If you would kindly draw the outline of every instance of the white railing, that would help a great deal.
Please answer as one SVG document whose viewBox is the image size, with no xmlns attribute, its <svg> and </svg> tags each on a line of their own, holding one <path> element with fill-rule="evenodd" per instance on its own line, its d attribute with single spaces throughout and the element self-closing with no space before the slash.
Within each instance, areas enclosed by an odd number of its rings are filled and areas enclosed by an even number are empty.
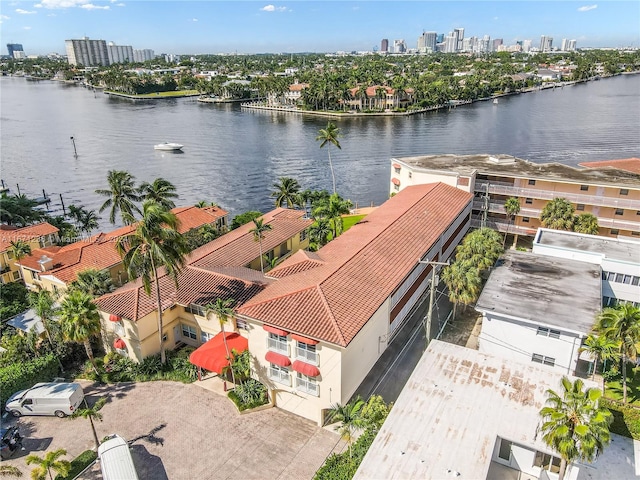
<svg viewBox="0 0 640 480">
<path fill-rule="evenodd" d="M 317 366 L 319 365 L 319 356 L 317 352 L 308 350 L 298 347 L 296 347 L 296 358 L 304 361 L 307 363 L 313 364 Z"/>
<path fill-rule="evenodd" d="M 268 349 L 276 352 L 286 354 L 284 355 L 289 356 L 289 347 L 286 341 L 283 341 L 272 338 L 267 338 L 267 345 Z"/>
<path fill-rule="evenodd" d="M 503 222 L 499 222 L 493 219 L 488 218 L 486 222 L 486 226 L 493 229 L 506 234 L 508 228 L 508 234 L 529 235 L 535 235 L 537 228 L 533 227 L 527 227 L 510 224 Z M 482 225 L 482 221 L 479 219 L 471 219 L 471 226 L 474 228 L 480 228 Z"/>
<path fill-rule="evenodd" d="M 289 373 L 270 367 L 269 370 L 269 378 L 278 383 L 283 384 L 287 386 L 291 386 L 291 377 Z"/>
<path fill-rule="evenodd" d="M 296 389 L 307 393 L 315 396 L 319 396 L 319 385 L 315 381 L 302 378 L 296 378 Z"/>
</svg>

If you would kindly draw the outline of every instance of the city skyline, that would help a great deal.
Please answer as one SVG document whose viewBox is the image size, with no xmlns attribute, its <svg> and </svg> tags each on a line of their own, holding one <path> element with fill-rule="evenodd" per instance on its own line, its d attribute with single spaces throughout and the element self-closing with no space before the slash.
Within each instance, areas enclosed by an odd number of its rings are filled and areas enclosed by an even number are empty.
<svg viewBox="0 0 640 480">
<path fill-rule="evenodd" d="M 45 55 L 53 52 L 65 54 L 65 40 L 86 37 L 166 53 L 183 54 L 370 51 L 386 37 L 391 46 L 396 39 L 404 39 L 409 49 L 415 49 L 422 31 L 434 31 L 445 35 L 457 28 L 464 28 L 465 36 L 501 38 L 506 46 L 525 39 L 537 47 L 543 34 L 554 39 L 553 46 L 559 47 L 562 39 L 576 39 L 579 47 L 640 47 L 640 3 L 633 1 L 537 1 L 533 2 L 505 1 L 478 2 L 448 1 L 297 1 L 275 2 L 271 0 L 230 2 L 206 0 L 201 1 L 77 0 L 2 1 L 0 14 L 2 44 L 21 43 L 27 55 Z"/>
</svg>

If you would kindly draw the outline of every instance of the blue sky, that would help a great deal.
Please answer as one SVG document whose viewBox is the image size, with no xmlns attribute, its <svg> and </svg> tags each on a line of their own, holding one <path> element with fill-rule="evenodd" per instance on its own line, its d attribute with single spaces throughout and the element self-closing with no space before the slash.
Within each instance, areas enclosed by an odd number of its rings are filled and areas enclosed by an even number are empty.
<svg viewBox="0 0 640 480">
<path fill-rule="evenodd" d="M 517 40 L 531 39 L 536 47 L 542 34 L 554 37 L 554 46 L 559 46 L 563 38 L 576 39 L 579 47 L 640 47 L 640 3 L 636 0 L 621 1 L 599 0 L 575 1 L 458 1 L 448 0 L 376 1 L 247 1 L 95 0 L 51 0 L 29 1 L 0 0 L 0 33 L 2 53 L 6 54 L 6 43 L 22 43 L 26 54 L 64 53 L 64 40 L 86 36 L 131 46 L 136 49 L 149 48 L 158 53 L 186 54 L 236 52 L 240 53 L 371 50 L 382 38 L 405 39 L 409 48 L 416 48 L 418 35 L 424 30 L 446 33 L 457 27 L 465 28 L 465 36 L 503 38 L 505 44 L 513 44 Z"/>
</svg>

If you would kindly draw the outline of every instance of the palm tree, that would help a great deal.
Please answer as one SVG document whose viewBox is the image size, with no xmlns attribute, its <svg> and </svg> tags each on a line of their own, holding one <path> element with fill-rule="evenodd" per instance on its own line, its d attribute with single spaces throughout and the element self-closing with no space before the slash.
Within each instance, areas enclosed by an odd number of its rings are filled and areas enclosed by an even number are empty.
<svg viewBox="0 0 640 480">
<path fill-rule="evenodd" d="M 153 200 L 167 210 L 170 210 L 176 206 L 172 199 L 176 199 L 180 196 L 176 192 L 176 188 L 172 183 L 165 179 L 161 178 L 156 178 L 152 183 L 144 182 L 141 184 L 138 191 L 142 200 Z"/>
<path fill-rule="evenodd" d="M 86 408 L 80 408 L 75 411 L 69 418 L 73 419 L 80 418 L 85 418 L 89 419 L 92 430 L 93 435 L 95 444 L 97 449 L 99 448 L 100 444 L 95 427 L 94 420 L 102 421 L 103 416 L 100 412 L 101 408 L 106 404 L 107 398 L 106 397 L 102 397 L 96 401 L 93 407 L 89 407 L 85 397 L 84 402 Z"/>
<path fill-rule="evenodd" d="M 232 362 L 232 356 L 228 346 L 224 326 L 226 322 L 233 314 L 233 309 L 234 299 L 225 299 L 217 298 L 215 302 L 208 303 L 205 308 L 205 317 L 208 318 L 210 313 L 212 313 L 216 315 L 218 319 L 223 337 L 223 341 L 227 357 L 231 365 Z M 235 386 L 235 377 L 233 368 L 231 368 L 232 381 Z"/>
<path fill-rule="evenodd" d="M 110 223 L 115 224 L 116 213 L 120 212 L 123 221 L 127 226 L 135 222 L 134 213 L 140 214 L 140 210 L 134 202 L 140 201 L 140 197 L 136 188 L 134 178 L 128 171 L 109 170 L 107 178 L 109 189 L 100 189 L 96 190 L 97 194 L 109 197 L 100 208 L 98 212 L 102 212 L 110 207 L 110 212 L 109 219 Z"/>
<path fill-rule="evenodd" d="M 598 220 L 596 216 L 590 213 L 583 213 L 575 217 L 574 222 L 574 231 L 580 233 L 596 235 L 599 233 L 599 227 Z"/>
<path fill-rule="evenodd" d="M 10 251 L 13 255 L 17 262 L 19 268 L 20 274 L 21 279 L 22 277 L 22 271 L 21 260 L 27 256 L 31 255 L 32 252 L 30 244 L 22 240 L 18 239 L 18 240 L 10 242 Z"/>
<path fill-rule="evenodd" d="M 340 137 L 339 130 L 334 123 L 328 121 L 327 128 L 319 130 L 318 136 L 316 137 L 316 141 L 321 141 L 320 148 L 323 148 L 326 144 L 331 144 L 335 146 L 339 149 L 341 149 L 341 145 L 338 139 Z M 330 152 L 328 148 L 328 154 L 330 167 L 332 176 L 333 190 L 334 195 L 336 192 L 336 184 L 335 179 Z"/>
<path fill-rule="evenodd" d="M 599 455 L 610 440 L 609 425 L 612 419 L 612 415 L 608 409 L 598 403 L 602 393 L 598 388 L 583 389 L 584 384 L 579 378 L 572 382 L 566 377 L 562 377 L 562 384 L 563 390 L 560 395 L 551 389 L 547 390 L 547 405 L 539 411 L 543 421 L 541 429 L 545 443 L 559 454 L 561 458 L 559 480 L 563 480 L 567 465 L 577 460 L 592 462 Z"/>
<path fill-rule="evenodd" d="M 515 216 L 519 213 L 521 208 L 518 198 L 514 197 L 510 197 L 505 201 L 504 208 L 509 220 L 502 247 L 505 248 L 506 239 L 508 235 L 510 227 L 515 218 Z M 514 241 L 514 245 L 518 244 L 517 243 L 517 233 Z"/>
<path fill-rule="evenodd" d="M 249 231 L 254 234 L 254 241 L 259 241 L 260 260 L 261 268 L 261 272 L 264 273 L 264 265 L 262 249 L 262 241 L 265 237 L 265 232 L 272 230 L 272 226 L 269 224 L 264 224 L 262 218 L 258 218 L 253 220 L 255 227 Z"/>
<path fill-rule="evenodd" d="M 329 236 L 332 232 L 331 224 L 329 220 L 325 218 L 319 218 L 310 226 L 309 231 L 310 239 L 320 247 L 324 246 L 328 241 Z"/>
<path fill-rule="evenodd" d="M 271 193 L 271 197 L 275 197 L 275 208 L 283 207 L 283 203 L 287 208 L 294 208 L 300 201 L 299 195 L 300 191 L 300 186 L 297 180 L 289 177 L 281 177 L 278 183 L 274 183 L 273 186 L 275 190 Z"/>
<path fill-rule="evenodd" d="M 0 465 L 0 476 L 5 477 L 3 476 L 7 476 L 22 477 L 23 474 L 21 470 L 20 471 L 17 467 L 6 465 Z"/>
<path fill-rule="evenodd" d="M 146 200 L 143 205 L 142 219 L 138 223 L 135 230 L 130 234 L 118 238 L 116 248 L 122 259 L 128 275 L 130 279 L 142 278 L 144 289 L 147 295 L 151 296 L 151 282 L 155 284 L 156 303 L 158 314 L 158 327 L 159 345 L 162 365 L 166 362 L 163 338 L 163 329 L 162 306 L 158 269 L 164 267 L 168 275 L 172 277 L 177 285 L 177 277 L 184 264 L 184 259 L 188 252 L 188 247 L 184 237 L 178 232 L 179 221 L 175 214 L 165 209 L 154 201 Z"/>
<path fill-rule="evenodd" d="M 53 480 L 52 470 L 63 477 L 67 475 L 71 467 L 71 463 L 66 460 L 59 460 L 59 458 L 67 454 L 66 449 L 58 449 L 58 450 L 47 452 L 43 458 L 40 457 L 34 454 L 29 455 L 26 459 L 26 465 L 35 464 L 38 466 L 31 471 L 31 478 L 34 480 L 46 480 L 47 474 L 48 474 L 50 480 Z"/>
<path fill-rule="evenodd" d="M 98 220 L 101 218 L 92 210 L 85 210 L 79 220 L 78 227 L 81 231 L 90 234 L 90 232 L 98 228 L 99 226 Z"/>
<path fill-rule="evenodd" d="M 621 359 L 622 365 L 623 403 L 627 403 L 627 388 L 626 365 L 629 360 L 634 360 L 637 358 L 640 344 L 640 307 L 635 306 L 630 303 L 623 303 L 613 307 L 607 307 L 598 316 L 594 330 L 601 335 L 617 343 Z"/>
<path fill-rule="evenodd" d="M 585 339 L 584 346 L 579 349 L 581 352 L 586 351 L 594 357 L 594 366 L 592 378 L 594 380 L 598 364 L 600 361 L 617 360 L 619 356 L 618 349 L 619 351 L 618 343 L 615 341 L 602 335 L 595 335 L 591 334 Z M 605 380 L 603 375 L 603 393 L 605 390 Z"/>
<path fill-rule="evenodd" d="M 86 353 L 96 372 L 97 370 L 90 341 L 92 337 L 100 335 L 101 329 L 100 318 L 97 307 L 90 295 L 77 289 L 69 292 L 63 301 L 61 306 L 60 313 L 61 330 L 65 340 L 84 345 Z"/>
<path fill-rule="evenodd" d="M 96 298 L 111 292 L 115 289 L 111 276 L 108 270 L 99 270 L 90 268 L 79 272 L 76 279 L 70 283 L 69 288 L 71 290 L 75 289 L 80 290 L 88 294 L 93 298 Z"/>
<path fill-rule="evenodd" d="M 315 209 L 313 213 L 315 218 L 325 218 L 331 221 L 333 233 L 333 240 L 342 232 L 343 224 L 342 215 L 348 214 L 353 206 L 352 202 L 349 200 L 344 200 L 336 192 L 329 197 L 328 201 L 320 203 Z"/>
<path fill-rule="evenodd" d="M 351 459 L 351 447 L 355 432 L 365 424 L 361 416 L 361 411 L 365 404 L 363 398 L 357 397 L 345 405 L 337 404 L 332 405 L 327 416 L 327 423 L 340 422 L 340 424 L 334 428 L 348 444 L 349 452 L 349 456 Z"/>
<path fill-rule="evenodd" d="M 36 292 L 31 292 L 29 295 L 29 302 L 30 306 L 41 320 L 43 325 L 43 327 L 53 352 L 55 352 L 55 346 L 51 334 L 49 326 L 49 322 L 56 314 L 58 310 L 55 305 L 55 297 L 47 290 L 42 289 Z M 60 360 L 56 355 L 61 370 L 65 371 Z"/>
<path fill-rule="evenodd" d="M 555 198 L 547 203 L 543 209 L 540 216 L 541 222 L 544 227 L 552 229 L 572 231 L 574 226 L 574 212 L 575 210 L 572 204 L 564 198 Z"/>
<path fill-rule="evenodd" d="M 456 262 L 468 261 L 477 267 L 480 272 L 492 267 L 503 252 L 502 239 L 496 231 L 485 227 L 473 231 L 466 236 L 460 245 L 456 248 Z"/>
<path fill-rule="evenodd" d="M 452 264 L 444 268 L 442 272 L 442 279 L 445 283 L 448 289 L 449 295 L 449 299 L 454 306 L 453 315 L 454 320 L 456 317 L 457 304 L 469 305 L 477 300 L 480 292 L 481 282 L 480 274 L 478 268 L 468 261 L 457 261 Z"/>
</svg>

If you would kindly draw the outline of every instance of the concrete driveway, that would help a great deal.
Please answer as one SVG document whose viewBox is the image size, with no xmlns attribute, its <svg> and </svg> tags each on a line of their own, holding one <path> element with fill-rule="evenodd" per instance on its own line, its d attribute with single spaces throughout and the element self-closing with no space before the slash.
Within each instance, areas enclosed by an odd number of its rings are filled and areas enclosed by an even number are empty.
<svg viewBox="0 0 640 480">
<path fill-rule="evenodd" d="M 187 385 L 171 382 L 150 382 L 113 385 L 85 384 L 85 393 L 91 404 L 100 396 L 107 396 L 109 400 L 102 410 L 104 420 L 96 425 L 99 439 L 116 432 L 132 443 L 132 453 L 140 479 L 259 479 L 296 479 L 311 478 L 337 444 L 342 443 L 336 433 L 318 427 L 312 422 L 276 408 L 240 415 L 229 399 L 193 384 Z M 54 417 L 23 417 L 17 420 L 24 442 L 25 450 L 2 464 L 15 465 L 26 474 L 32 469 L 24 461 L 31 452 L 42 456 L 46 451 L 65 448 L 69 454 L 65 458 L 70 460 L 85 450 L 95 448 L 89 421 L 84 419 L 61 419 Z M 98 466 L 82 478 L 100 478 Z M 3 424 L 16 422 L 5 417 Z"/>
</svg>

